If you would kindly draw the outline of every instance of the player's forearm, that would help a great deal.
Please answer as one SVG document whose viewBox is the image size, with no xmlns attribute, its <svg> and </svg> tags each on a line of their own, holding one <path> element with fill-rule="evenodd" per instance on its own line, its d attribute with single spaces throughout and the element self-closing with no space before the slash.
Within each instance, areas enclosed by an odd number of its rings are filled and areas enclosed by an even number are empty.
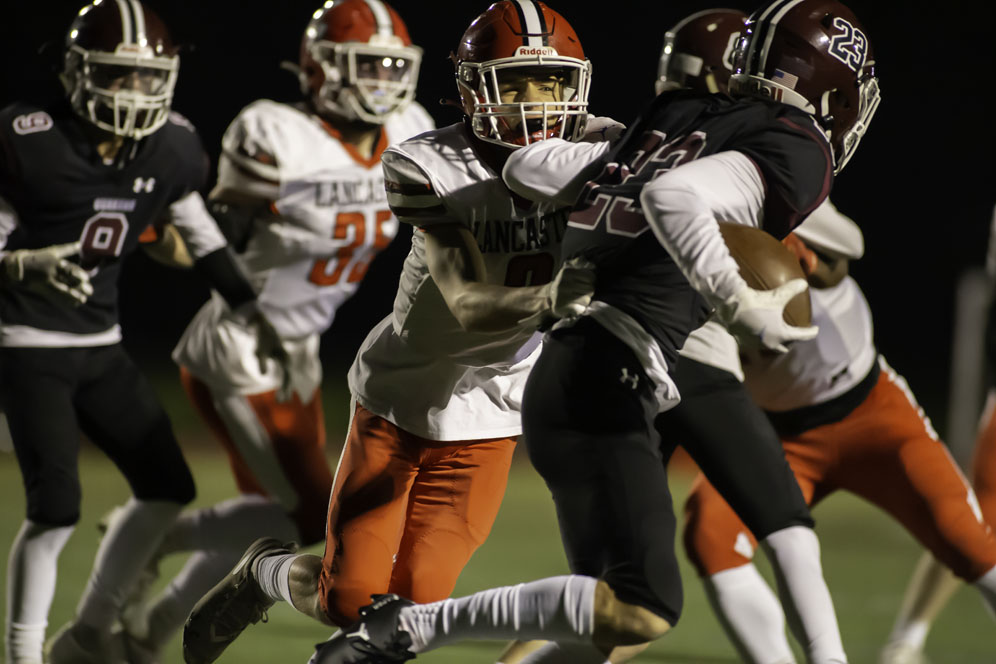
<svg viewBox="0 0 996 664">
<path fill-rule="evenodd" d="M 547 139 L 513 152 L 507 160 L 502 173 L 503 181 L 512 191 L 529 200 L 547 202 L 565 206 L 573 204 L 587 180 L 601 168 L 601 157 L 609 151 L 611 145 L 607 142 L 595 143 L 573 143 L 559 139 Z"/>
<path fill-rule="evenodd" d="M 549 286 L 508 287 L 482 283 L 467 283 L 456 296 L 448 299 L 447 303 L 455 318 L 465 330 L 475 332 L 495 332 L 514 328 L 524 319 L 550 309 Z"/>
</svg>

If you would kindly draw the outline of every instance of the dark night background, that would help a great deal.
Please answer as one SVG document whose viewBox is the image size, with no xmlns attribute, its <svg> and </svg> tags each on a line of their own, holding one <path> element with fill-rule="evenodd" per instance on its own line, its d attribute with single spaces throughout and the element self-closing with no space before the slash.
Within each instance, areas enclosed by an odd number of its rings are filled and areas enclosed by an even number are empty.
<svg viewBox="0 0 996 664">
<path fill-rule="evenodd" d="M 904 376 L 943 432 L 948 385 L 954 285 L 963 268 L 982 265 L 995 196 L 993 111 L 990 99 L 996 54 L 992 33 L 996 13 L 991 2 L 856 0 L 849 4 L 865 25 L 876 54 L 883 102 L 867 136 L 834 187 L 832 200 L 863 227 L 868 253 L 851 270 L 864 288 L 875 314 L 877 345 Z M 146 0 L 170 26 L 175 41 L 186 44 L 174 106 L 198 127 L 210 156 L 216 160 L 223 129 L 244 105 L 260 97 L 288 101 L 298 99 L 295 77 L 279 68 L 280 60 L 296 60 L 301 32 L 320 2 L 296 0 L 273 2 L 222 0 Z M 604 3 L 551 0 L 549 4 L 572 22 L 594 66 L 590 110 L 629 123 L 651 95 L 664 30 L 690 12 L 716 6 L 712 2 L 627 0 Z M 127 344 L 150 371 L 165 369 L 172 344 L 207 293 L 193 274 L 166 269 L 139 255 L 131 257 L 123 274 L 122 318 Z M 42 98 L 60 92 L 48 63 L 58 61 L 65 30 L 83 2 L 1 0 L 0 31 L 0 106 L 18 97 Z M 487 2 L 395 0 L 393 5 L 407 22 L 413 40 L 425 50 L 417 98 L 442 126 L 458 120 L 457 112 L 437 102 L 456 95 L 448 55 L 470 21 L 487 6 Z M 343 307 L 323 343 L 327 380 L 339 381 L 368 329 L 390 310 L 408 240 L 405 231 L 375 263 L 357 295 Z M 51 41 L 57 53 L 47 59 L 38 48 Z M 756 5 L 738 1 L 724 4 L 750 12 Z"/>
</svg>

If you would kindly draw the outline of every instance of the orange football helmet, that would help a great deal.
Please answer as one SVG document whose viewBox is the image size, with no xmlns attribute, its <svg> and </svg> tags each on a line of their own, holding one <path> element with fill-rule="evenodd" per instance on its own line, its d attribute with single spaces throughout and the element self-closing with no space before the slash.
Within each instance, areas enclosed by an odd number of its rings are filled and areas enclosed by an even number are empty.
<svg viewBox="0 0 996 664">
<path fill-rule="evenodd" d="M 349 121 L 358 120 L 372 124 L 383 124 L 389 115 L 402 109 L 413 99 L 423 50 L 412 44 L 406 26 L 395 10 L 380 0 L 328 0 L 314 14 L 306 29 L 301 43 L 299 76 L 302 92 L 309 97 L 318 111 L 335 115 Z"/>
<path fill-rule="evenodd" d="M 464 34 L 453 58 L 456 68 L 456 80 L 462 105 L 475 135 L 483 140 L 509 147 L 516 148 L 553 136 L 575 141 L 583 135 L 588 115 L 587 111 L 591 64 L 585 57 L 580 41 L 570 24 L 559 14 L 536 0 L 500 0 L 475 19 Z M 554 80 L 558 99 L 554 101 L 502 101 L 502 91 L 514 78 L 523 76 Z"/>
</svg>

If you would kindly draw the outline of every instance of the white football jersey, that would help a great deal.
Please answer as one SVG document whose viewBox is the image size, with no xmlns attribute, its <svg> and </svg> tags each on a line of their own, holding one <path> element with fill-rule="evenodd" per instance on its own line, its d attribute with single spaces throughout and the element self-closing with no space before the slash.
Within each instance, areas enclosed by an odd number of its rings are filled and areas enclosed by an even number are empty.
<svg viewBox="0 0 996 664">
<path fill-rule="evenodd" d="M 521 434 L 520 402 L 527 374 L 539 352 L 540 338 L 532 325 L 490 334 L 464 331 L 449 309 L 429 273 L 426 261 L 423 229 L 438 223 L 462 223 L 475 237 L 485 262 L 487 283 L 512 286 L 538 285 L 549 281 L 559 267 L 560 244 L 567 218 L 567 209 L 543 203 L 533 205 L 510 194 L 499 174 L 477 156 L 462 123 L 419 136 L 387 150 L 382 159 L 391 206 L 401 221 L 416 225 L 410 252 L 405 262 L 393 313 L 368 335 L 349 373 L 349 386 L 363 406 L 406 430 L 429 439 L 445 441 L 512 436 Z"/>
<path fill-rule="evenodd" d="M 810 290 L 813 323 L 820 328 L 814 340 L 794 342 L 786 355 L 744 357 L 745 384 L 756 402 L 765 410 L 779 412 L 822 403 L 841 395 L 865 378 L 876 360 L 877 353 L 873 343 L 873 329 L 870 308 L 857 283 L 850 277 L 845 277 L 841 283 L 831 288 Z"/>
<path fill-rule="evenodd" d="M 218 172 L 218 187 L 271 201 L 271 211 L 278 216 L 256 219 L 242 258 L 259 292 L 258 304 L 283 339 L 302 341 L 319 335 L 331 325 L 337 308 L 355 292 L 371 261 L 397 234 L 398 222 L 387 204 L 380 158 L 387 146 L 433 128 L 432 120 L 421 106 L 413 104 L 389 118 L 371 157 L 360 155 L 332 126 L 302 107 L 260 99 L 243 109 L 225 132 Z M 189 326 L 174 352 L 174 359 L 203 380 L 247 394 L 273 388 L 281 379 L 279 370 L 269 367 L 264 375 L 255 364 L 255 336 L 247 333 L 216 299 L 206 304 Z M 303 390 L 322 376 L 313 371 Z M 300 346 L 317 351 L 317 343 Z M 229 347 L 238 340 L 238 353 Z"/>
</svg>

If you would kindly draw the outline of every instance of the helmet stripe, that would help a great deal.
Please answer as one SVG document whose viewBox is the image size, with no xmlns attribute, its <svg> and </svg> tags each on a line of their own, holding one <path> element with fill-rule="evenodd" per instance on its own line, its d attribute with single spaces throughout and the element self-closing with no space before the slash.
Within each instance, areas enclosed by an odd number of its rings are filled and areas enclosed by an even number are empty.
<svg viewBox="0 0 996 664">
<path fill-rule="evenodd" d="M 120 17 L 122 29 L 122 43 L 129 44 L 134 44 L 134 21 L 131 15 L 131 10 L 128 6 L 126 0 L 116 0 Z"/>
<path fill-rule="evenodd" d="M 513 0 L 512 4 L 516 7 L 523 32 L 523 46 L 545 46 L 549 45 L 545 20 L 541 8 L 536 0 Z"/>
<path fill-rule="evenodd" d="M 769 20 L 766 33 L 761 44 L 761 49 L 759 63 L 761 67 L 765 67 L 771 43 L 777 30 L 777 26 L 781 19 L 793 8 L 805 0 L 789 0 L 776 8 L 776 10 Z"/>
<path fill-rule="evenodd" d="M 132 11 L 133 18 L 135 22 L 135 39 L 136 43 L 142 46 L 147 45 L 147 34 L 143 6 L 136 0 L 128 0 Z"/>
<path fill-rule="evenodd" d="M 778 12 L 788 6 L 793 6 L 803 0 L 781 0 L 771 3 L 766 7 L 758 18 L 754 27 L 754 35 L 751 40 L 750 50 L 747 55 L 748 71 L 757 72 L 763 71 L 768 51 L 774 32 L 774 26 L 773 17 L 777 14 L 775 21 L 779 20 L 783 14 Z"/>
<path fill-rule="evenodd" d="M 391 16 L 386 7 L 381 0 L 365 0 L 367 4 L 374 16 L 377 27 L 378 34 L 385 36 L 389 36 L 394 34 L 393 23 Z"/>
</svg>

